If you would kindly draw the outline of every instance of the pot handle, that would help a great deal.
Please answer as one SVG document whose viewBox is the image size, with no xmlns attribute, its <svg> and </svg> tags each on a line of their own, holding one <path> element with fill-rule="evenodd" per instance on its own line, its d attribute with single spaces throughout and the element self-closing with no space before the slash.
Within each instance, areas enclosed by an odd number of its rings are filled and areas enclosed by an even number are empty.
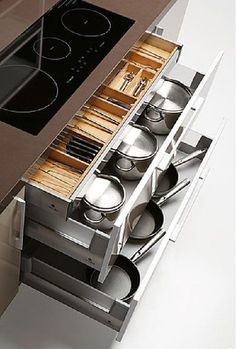
<svg viewBox="0 0 236 349">
<path fill-rule="evenodd" d="M 118 164 L 118 160 L 123 158 L 121 157 L 120 157 L 116 160 L 115 165 L 115 167 L 119 170 L 125 172 L 129 172 L 135 167 L 135 163 L 131 160 L 129 160 L 131 164 L 131 166 L 127 168 L 124 168 Z"/>
<path fill-rule="evenodd" d="M 168 193 L 157 200 L 156 201 L 155 197 L 156 199 L 155 194 L 152 199 L 153 199 L 156 204 L 160 206 L 163 204 L 169 199 L 190 184 L 190 180 L 186 178 L 178 184 L 171 190 Z"/>
<path fill-rule="evenodd" d="M 94 219 L 89 218 L 86 213 L 87 212 L 83 212 L 83 215 L 86 220 L 90 223 L 93 224 L 97 224 L 102 222 L 105 218 L 105 214 L 101 213 L 101 218 L 96 220 Z"/>
<path fill-rule="evenodd" d="M 163 111 L 158 110 L 157 106 L 156 108 L 155 105 L 149 103 L 145 110 L 145 117 L 149 120 L 151 120 L 153 122 L 159 122 L 163 120 L 164 120 L 165 117 L 164 116 L 162 112 Z M 155 119 L 148 118 L 150 117 L 148 116 L 147 112 L 149 109 L 153 109 L 155 112 L 155 113 L 159 114 L 159 118 Z"/>
<path fill-rule="evenodd" d="M 190 154 L 172 163 L 176 167 L 186 163 L 202 154 L 206 153 L 207 149 L 208 148 L 202 148 L 204 149 L 197 150 Z"/>
<path fill-rule="evenodd" d="M 160 229 L 155 236 L 142 246 L 130 259 L 133 263 L 135 263 L 140 259 L 156 244 L 166 233 L 167 232 L 163 229 Z"/>
</svg>

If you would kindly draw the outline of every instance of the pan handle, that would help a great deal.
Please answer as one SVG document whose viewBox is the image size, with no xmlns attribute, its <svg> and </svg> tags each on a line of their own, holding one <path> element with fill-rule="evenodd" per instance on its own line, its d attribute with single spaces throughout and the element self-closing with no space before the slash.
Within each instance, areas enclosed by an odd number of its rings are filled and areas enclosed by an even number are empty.
<svg viewBox="0 0 236 349">
<path fill-rule="evenodd" d="M 115 165 L 115 167 L 119 170 L 125 172 L 129 172 L 135 167 L 135 163 L 131 160 L 127 160 L 130 162 L 130 166 L 126 168 L 123 167 L 118 164 L 118 162 L 121 158 L 122 160 L 122 157 L 120 157 L 116 160 Z"/>
<path fill-rule="evenodd" d="M 160 206 L 162 205 L 169 199 L 190 184 L 190 180 L 186 178 L 178 184 L 171 190 L 168 193 L 157 200 L 155 199 L 156 197 L 154 194 L 153 198 L 156 204 Z"/>
<path fill-rule="evenodd" d="M 202 148 L 204 149 L 197 150 L 190 154 L 174 162 L 173 165 L 176 167 L 186 163 L 202 154 L 206 153 L 207 149 L 208 148 Z"/>
<path fill-rule="evenodd" d="M 166 233 L 167 232 L 163 230 L 165 229 L 160 229 L 157 234 L 140 248 L 130 259 L 133 263 L 135 263 L 140 259 L 156 244 Z"/>
<path fill-rule="evenodd" d="M 101 213 L 101 218 L 97 219 L 97 220 L 89 218 L 86 212 L 83 212 L 83 217 L 84 215 L 85 220 L 91 224 L 98 224 L 102 222 L 106 217 L 105 214 Z"/>
<path fill-rule="evenodd" d="M 144 112 L 144 117 L 148 120 L 152 122 L 156 122 L 156 123 L 161 121 L 164 120 L 165 116 L 163 114 L 161 110 L 160 110 L 154 105 L 150 103 L 149 103 L 145 109 Z M 159 117 L 156 119 L 150 118 L 148 115 L 148 110 L 150 109 L 154 110 L 156 114 L 158 114 Z"/>
</svg>

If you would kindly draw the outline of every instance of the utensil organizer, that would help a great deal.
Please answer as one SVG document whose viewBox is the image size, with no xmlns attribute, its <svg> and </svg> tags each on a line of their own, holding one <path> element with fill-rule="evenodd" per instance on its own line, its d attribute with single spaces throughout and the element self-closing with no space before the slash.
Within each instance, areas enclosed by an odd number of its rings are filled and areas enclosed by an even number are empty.
<svg viewBox="0 0 236 349">
<path fill-rule="evenodd" d="M 118 332 L 117 340 L 121 340 L 133 312 L 161 256 L 170 240 L 175 241 L 193 201 L 205 177 L 206 164 L 215 145 L 218 135 L 214 138 L 195 132 L 192 126 L 204 102 L 223 53 L 218 55 L 205 75 L 178 63 L 182 46 L 150 33 L 146 33 L 131 49 L 94 94 L 76 114 L 63 131 L 55 140 L 32 169 L 31 180 L 26 184 L 27 218 L 25 229 L 26 242 L 22 260 L 22 281 L 27 284 L 112 328 Z M 91 228 L 80 221 L 77 212 L 78 204 L 97 173 L 107 171 L 110 159 L 127 131 L 127 125 L 137 122 L 143 110 L 153 96 L 162 76 L 178 79 L 191 89 L 192 97 L 168 136 L 156 136 L 160 147 L 152 162 L 140 181 L 122 181 L 127 193 L 126 201 L 112 230 L 108 233 Z M 140 287 L 131 301 L 126 302 L 116 299 L 90 286 L 84 277 L 84 270 L 89 266 L 99 271 L 99 281 L 103 283 L 119 252 L 130 257 L 140 244 L 129 244 L 129 234 L 138 222 L 143 212 L 130 223 L 130 218 L 138 207 L 145 207 L 155 192 L 159 174 L 166 169 L 173 159 L 202 147 L 207 147 L 206 155 L 181 168 L 181 176 L 191 178 L 191 185 L 164 207 L 166 235 L 148 254 L 138 265 L 141 275 Z M 72 137 L 78 137 L 100 148 L 90 163 L 68 154 L 67 146 Z M 133 96 L 134 89 L 142 78 L 147 78 L 146 84 L 137 97 Z M 126 73 L 133 73 L 134 77 L 125 90 L 120 92 Z"/>
</svg>

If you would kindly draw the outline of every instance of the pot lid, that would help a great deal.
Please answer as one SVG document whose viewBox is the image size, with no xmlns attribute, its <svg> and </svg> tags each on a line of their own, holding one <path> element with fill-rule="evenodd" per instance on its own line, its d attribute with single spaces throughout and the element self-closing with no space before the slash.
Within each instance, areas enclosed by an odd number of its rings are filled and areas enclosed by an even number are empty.
<svg viewBox="0 0 236 349">
<path fill-rule="evenodd" d="M 89 205 L 93 206 L 99 210 L 104 211 L 110 211 L 118 208 L 123 204 L 125 196 L 124 190 L 122 185 L 116 179 L 111 176 L 99 175 L 94 180 L 90 186 L 84 197 L 84 199 Z"/>
<path fill-rule="evenodd" d="M 154 154 L 156 152 L 157 148 L 157 142 L 154 136 L 149 132 L 143 129 L 136 126 L 135 127 L 130 125 L 129 125 L 120 145 L 119 146 L 117 150 L 121 153 L 128 157 L 137 159 L 148 158 Z"/>
<path fill-rule="evenodd" d="M 174 80 L 163 80 L 163 82 L 159 89 L 156 92 L 154 96 L 150 102 L 150 104 L 154 105 L 157 108 L 163 111 L 178 112 L 183 110 L 187 104 L 191 97 L 191 93 L 186 86 L 185 86 L 179 82 Z"/>
</svg>

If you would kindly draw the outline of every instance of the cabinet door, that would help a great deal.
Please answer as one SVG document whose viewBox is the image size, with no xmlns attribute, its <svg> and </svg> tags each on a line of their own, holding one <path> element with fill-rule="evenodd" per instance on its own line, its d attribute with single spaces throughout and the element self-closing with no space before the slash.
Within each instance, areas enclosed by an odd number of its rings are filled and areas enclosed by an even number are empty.
<svg viewBox="0 0 236 349">
<path fill-rule="evenodd" d="M 0 315 L 1 315 L 15 296 L 18 290 L 20 269 L 20 264 L 22 244 L 23 239 L 24 221 L 25 201 L 23 200 L 24 196 L 24 189 L 22 189 L 17 196 L 11 202 L 0 215 Z"/>
</svg>

